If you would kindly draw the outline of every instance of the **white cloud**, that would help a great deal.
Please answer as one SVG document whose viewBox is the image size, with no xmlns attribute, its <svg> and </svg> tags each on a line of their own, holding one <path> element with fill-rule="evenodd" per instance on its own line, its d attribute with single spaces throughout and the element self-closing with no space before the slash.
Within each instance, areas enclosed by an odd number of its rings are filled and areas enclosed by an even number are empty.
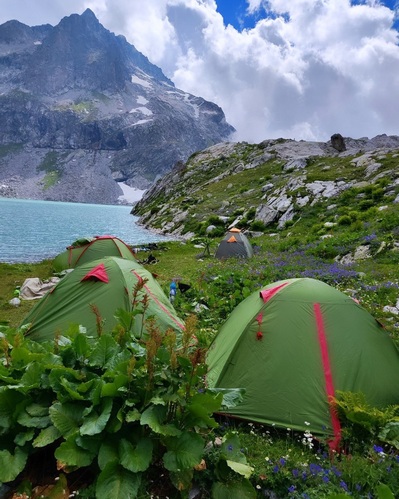
<svg viewBox="0 0 399 499">
<path fill-rule="evenodd" d="M 228 120 L 237 130 L 237 138 L 256 142 L 267 138 L 282 137 L 301 139 L 326 140 L 335 132 L 351 137 L 372 136 L 380 133 L 399 134 L 397 120 L 399 105 L 396 96 L 399 80 L 399 59 L 398 32 L 392 28 L 395 13 L 377 1 L 370 0 L 358 5 L 351 5 L 350 0 L 242 0 L 250 13 L 260 13 L 266 10 L 274 16 L 259 20 L 254 28 L 241 31 L 225 25 L 214 0 L 75 0 L 2 0 L 1 22 L 14 17 L 28 24 L 56 23 L 64 16 L 74 12 L 81 13 L 89 6 L 104 26 L 117 34 L 122 34 L 173 80 L 178 88 L 213 101 L 222 107 Z"/>
</svg>

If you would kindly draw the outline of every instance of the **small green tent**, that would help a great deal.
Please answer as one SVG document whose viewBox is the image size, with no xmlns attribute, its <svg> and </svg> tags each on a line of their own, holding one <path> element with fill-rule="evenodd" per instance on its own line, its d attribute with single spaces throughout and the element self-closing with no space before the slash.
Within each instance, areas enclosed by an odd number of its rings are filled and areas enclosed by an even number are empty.
<svg viewBox="0 0 399 499">
<path fill-rule="evenodd" d="M 110 330 L 117 323 L 114 314 L 119 307 L 128 311 L 132 310 L 133 291 L 138 281 L 147 280 L 143 288 L 138 294 L 137 301 L 141 300 L 146 293 L 148 300 L 148 308 L 144 317 L 154 316 L 162 332 L 169 328 L 174 329 L 179 337 L 184 327 L 183 322 L 177 317 L 176 313 L 162 289 L 150 273 L 136 261 L 128 260 L 116 257 L 107 257 L 80 265 L 73 270 L 60 280 L 56 286 L 42 298 L 24 319 L 22 324 L 31 324 L 26 334 L 36 341 L 44 341 L 53 339 L 57 333 L 64 333 L 70 324 L 79 324 L 85 327 L 89 335 L 97 335 L 96 316 L 92 309 L 92 305 L 96 306 L 101 317 L 105 322 L 105 330 Z M 143 323 L 143 314 L 136 316 L 134 324 L 135 333 L 140 334 Z"/>
<path fill-rule="evenodd" d="M 135 257 L 131 249 L 120 239 L 116 237 L 108 235 L 96 236 L 92 238 L 83 238 L 76 241 L 67 247 L 65 251 L 56 256 L 53 262 L 53 267 L 56 273 L 64 270 L 73 268 L 84 263 L 108 256 L 115 256 L 135 261 Z"/>
<path fill-rule="evenodd" d="M 391 404 L 399 404 L 399 351 L 383 327 L 363 308 L 350 297 L 323 282 L 307 277 L 276 282 L 251 295 L 238 305 L 221 328 L 210 347 L 207 356 L 209 371 L 207 378 L 210 387 L 229 388 L 242 388 L 246 390 L 243 403 L 231 410 L 231 415 L 248 420 L 304 431 L 310 429 L 313 433 L 334 435 L 329 445 L 335 449 L 339 445 L 340 427 L 336 412 L 329 402 L 338 392 L 363 392 L 368 403 L 376 407 Z"/>
<path fill-rule="evenodd" d="M 251 245 L 248 239 L 238 228 L 233 228 L 228 231 L 224 237 L 220 242 L 215 254 L 215 258 L 223 259 L 232 257 L 245 258 L 249 258 L 253 256 L 253 250 Z"/>
</svg>

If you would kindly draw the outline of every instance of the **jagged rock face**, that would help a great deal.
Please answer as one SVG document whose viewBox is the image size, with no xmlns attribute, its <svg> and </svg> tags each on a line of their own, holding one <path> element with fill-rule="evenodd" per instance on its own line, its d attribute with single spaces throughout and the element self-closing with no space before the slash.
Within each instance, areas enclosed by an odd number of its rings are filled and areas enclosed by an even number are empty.
<svg viewBox="0 0 399 499">
<path fill-rule="evenodd" d="M 186 160 L 190 154 L 226 139 L 234 130 L 225 120 L 223 112 L 217 105 L 181 91 L 155 66 L 121 36 L 116 36 L 103 27 L 89 9 L 81 15 L 75 14 L 65 18 L 55 27 L 49 25 L 30 27 L 16 21 L 10 21 L 0 26 L 0 183 L 6 186 L 11 182 L 13 195 L 43 199 L 62 199 L 86 202 L 116 202 L 121 191 L 114 181 L 122 181 L 142 189 L 148 188 L 155 179 L 169 171 L 178 160 Z M 87 157 L 89 165 L 95 151 L 102 159 L 100 177 L 109 185 L 109 194 L 104 197 L 103 185 L 97 185 L 97 177 L 81 172 L 82 178 L 92 177 L 91 187 L 70 185 L 76 178 L 69 173 L 76 170 L 76 164 L 68 165 L 79 151 L 79 158 Z M 49 186 L 45 193 L 39 184 L 46 181 L 42 162 L 47 153 L 54 149 L 61 159 L 54 167 L 58 171 L 59 184 Z M 39 150 L 31 155 L 30 168 L 26 166 L 27 151 Z M 23 179 L 36 177 L 37 182 L 22 182 Z M 85 169 L 85 159 L 79 162 L 81 169 Z M 22 179 L 19 185 L 15 178 Z"/>
</svg>

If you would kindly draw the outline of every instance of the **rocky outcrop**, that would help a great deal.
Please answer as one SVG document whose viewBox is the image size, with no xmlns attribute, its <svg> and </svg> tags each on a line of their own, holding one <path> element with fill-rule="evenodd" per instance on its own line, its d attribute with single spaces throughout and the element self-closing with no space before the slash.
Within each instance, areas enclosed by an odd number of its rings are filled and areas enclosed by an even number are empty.
<svg viewBox="0 0 399 499">
<path fill-rule="evenodd" d="M 1 190 L 11 196 L 100 203 L 115 203 L 122 192 L 116 182 L 124 182 L 130 186 L 145 189 L 157 178 L 168 172 L 177 161 L 185 161 L 193 152 L 227 139 L 234 129 L 226 121 L 222 110 L 215 104 L 177 89 L 165 75 L 122 37 L 111 33 L 99 23 L 92 11 L 88 9 L 81 15 L 74 14 L 65 18 L 56 26 L 30 27 L 16 21 L 10 21 L 0 26 L 0 184 L 6 186 Z"/>
<path fill-rule="evenodd" d="M 383 189 L 382 195 L 393 198 L 393 204 L 398 200 L 397 187 L 399 183 L 399 168 L 395 166 L 395 158 L 399 156 L 399 137 L 382 135 L 369 139 L 344 138 L 345 149 L 340 153 L 330 140 L 325 143 L 288 140 L 283 139 L 266 140 L 259 144 L 252 145 L 245 143 L 220 143 L 193 155 L 185 164 L 181 164 L 153 185 L 133 209 L 132 213 L 140 216 L 139 223 L 150 228 L 156 228 L 162 232 L 178 236 L 192 237 L 192 233 L 189 229 L 195 220 L 201 222 L 211 215 L 216 215 L 231 226 L 241 223 L 243 219 L 280 230 L 297 218 L 305 207 L 324 203 L 327 210 L 334 211 L 334 202 L 344 191 L 354 188 L 361 190 L 373 185 L 382 177 L 388 185 Z M 226 196 L 222 201 L 213 201 L 214 192 L 218 190 L 217 185 L 223 185 L 218 191 Z M 245 184 L 242 179 L 253 179 Z M 360 253 L 352 257 L 358 259 Z M 268 181 L 263 178 L 267 173 Z"/>
</svg>

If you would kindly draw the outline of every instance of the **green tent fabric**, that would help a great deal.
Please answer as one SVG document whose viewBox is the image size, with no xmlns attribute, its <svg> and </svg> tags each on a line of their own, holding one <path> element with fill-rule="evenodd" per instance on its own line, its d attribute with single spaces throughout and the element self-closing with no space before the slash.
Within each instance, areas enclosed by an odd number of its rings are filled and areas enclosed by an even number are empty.
<svg viewBox="0 0 399 499">
<path fill-rule="evenodd" d="M 221 240 L 215 253 L 215 258 L 223 259 L 232 257 L 245 258 L 249 258 L 253 256 L 253 250 L 251 245 L 247 238 L 240 230 L 236 228 L 231 228 L 226 234 L 222 240 Z"/>
<path fill-rule="evenodd" d="M 231 410 L 229 414 L 244 419 L 303 431 L 310 430 L 316 434 L 332 434 L 331 447 L 336 448 L 340 438 L 340 428 L 337 415 L 329 401 L 339 391 L 362 392 L 369 404 L 377 407 L 390 404 L 399 404 L 399 351 L 383 327 L 363 308 L 350 297 L 323 282 L 308 278 L 281 281 L 271 284 L 249 296 L 236 307 L 222 327 L 209 348 L 207 359 L 209 370 L 207 377 L 209 386 L 223 388 L 242 388 L 246 390 L 243 403 Z"/>
<path fill-rule="evenodd" d="M 114 236 L 105 235 L 91 238 L 83 238 L 76 241 L 67 247 L 65 251 L 56 256 L 53 262 L 53 267 L 55 272 L 60 272 L 67 269 L 72 269 L 81 264 L 107 256 L 115 256 L 135 261 L 135 257 L 131 249 L 127 246 L 125 242 Z"/>
<path fill-rule="evenodd" d="M 137 283 L 141 280 L 147 279 L 143 289 L 138 293 L 137 301 L 141 300 L 145 293 L 148 297 L 148 308 L 144 317 L 154 316 L 159 327 L 163 332 L 170 328 L 174 329 L 179 337 L 184 327 L 183 322 L 178 318 L 174 309 L 160 286 L 149 272 L 136 261 L 128 260 L 116 257 L 107 257 L 78 266 L 59 281 L 55 287 L 43 297 L 23 320 L 23 324 L 31 324 L 26 334 L 36 341 L 52 340 L 56 334 L 65 332 L 70 324 L 79 324 L 85 327 L 89 335 L 97 335 L 96 317 L 90 305 L 95 305 L 105 323 L 105 330 L 111 330 L 116 323 L 114 315 L 116 309 L 122 308 L 128 311 L 132 310 L 133 291 Z M 140 334 L 143 324 L 143 314 L 136 316 L 134 324 L 135 334 Z"/>
</svg>

